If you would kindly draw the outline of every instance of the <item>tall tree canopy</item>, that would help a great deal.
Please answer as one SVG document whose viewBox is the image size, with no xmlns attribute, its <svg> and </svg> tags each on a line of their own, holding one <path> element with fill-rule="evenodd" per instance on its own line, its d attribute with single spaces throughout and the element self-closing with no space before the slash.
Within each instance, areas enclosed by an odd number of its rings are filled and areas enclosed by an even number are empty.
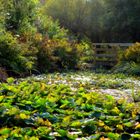
<svg viewBox="0 0 140 140">
<path fill-rule="evenodd" d="M 140 41 L 140 17 L 140 1 L 138 0 L 99 0 L 66 0 L 48 0 L 48 5 L 46 11 L 46 13 L 53 17 L 55 19 L 59 19 L 60 22 L 62 26 L 64 26 L 72 31 L 78 35 L 78 34 L 82 35 L 86 35 L 90 38 L 95 42 L 133 42 Z"/>
</svg>

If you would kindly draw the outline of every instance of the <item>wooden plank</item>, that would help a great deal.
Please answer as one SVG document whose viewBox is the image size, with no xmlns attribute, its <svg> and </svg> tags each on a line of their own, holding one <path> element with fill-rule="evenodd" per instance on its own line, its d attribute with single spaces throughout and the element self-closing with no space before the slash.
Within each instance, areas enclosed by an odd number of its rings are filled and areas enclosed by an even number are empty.
<svg viewBox="0 0 140 140">
<path fill-rule="evenodd" d="M 95 64 L 102 65 L 113 65 L 115 63 L 105 62 L 107 63 L 102 62 L 98 62 Z"/>
<path fill-rule="evenodd" d="M 115 59 L 113 60 L 97 60 L 95 61 L 100 63 L 101 62 L 107 63 L 105 62 L 109 63 L 113 62 L 117 62 L 117 58 L 115 61 Z"/>
<path fill-rule="evenodd" d="M 116 48 L 95 48 L 94 51 L 118 51 L 118 49 Z"/>
<path fill-rule="evenodd" d="M 114 46 L 127 47 L 131 46 L 135 43 L 91 43 L 95 46 Z"/>
<path fill-rule="evenodd" d="M 111 51 L 107 50 L 109 51 L 95 51 L 94 54 L 97 55 L 95 54 L 100 54 L 113 55 L 118 55 L 118 52 L 114 50 L 115 51 Z"/>
<path fill-rule="evenodd" d="M 96 54 L 93 56 L 97 57 L 101 57 L 99 58 L 104 57 L 109 58 L 113 57 L 117 57 L 117 54 Z"/>
<path fill-rule="evenodd" d="M 96 61 L 95 66 L 113 66 L 118 63 L 116 62 L 97 62 Z"/>
</svg>

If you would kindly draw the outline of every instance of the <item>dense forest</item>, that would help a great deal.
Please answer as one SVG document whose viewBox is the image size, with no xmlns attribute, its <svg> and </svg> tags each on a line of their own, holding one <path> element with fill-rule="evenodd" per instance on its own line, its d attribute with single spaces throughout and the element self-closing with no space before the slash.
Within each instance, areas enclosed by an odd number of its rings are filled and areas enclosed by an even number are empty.
<svg viewBox="0 0 140 140">
<path fill-rule="evenodd" d="M 139 37 L 140 29 L 140 1 L 138 0 L 66 0 L 48 0 L 48 4 L 46 10 L 47 14 L 51 15 L 54 19 L 59 19 L 61 25 L 69 29 L 74 33 L 75 33 L 80 37 L 86 36 L 90 38 L 93 42 L 133 42 L 140 41 L 140 35 Z"/>
</svg>

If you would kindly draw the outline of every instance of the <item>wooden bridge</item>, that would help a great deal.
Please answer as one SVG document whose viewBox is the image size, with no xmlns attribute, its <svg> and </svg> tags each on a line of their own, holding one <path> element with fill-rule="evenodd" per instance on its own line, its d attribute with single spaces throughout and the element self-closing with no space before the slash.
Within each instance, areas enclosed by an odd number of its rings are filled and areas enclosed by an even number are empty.
<svg viewBox="0 0 140 140">
<path fill-rule="evenodd" d="M 118 57 L 120 50 L 124 50 L 130 46 L 134 45 L 132 44 L 134 43 L 93 43 L 94 53 L 94 66 L 95 68 L 99 68 L 103 67 L 110 68 L 114 66 L 116 63 L 117 65 L 118 59 Z"/>
</svg>

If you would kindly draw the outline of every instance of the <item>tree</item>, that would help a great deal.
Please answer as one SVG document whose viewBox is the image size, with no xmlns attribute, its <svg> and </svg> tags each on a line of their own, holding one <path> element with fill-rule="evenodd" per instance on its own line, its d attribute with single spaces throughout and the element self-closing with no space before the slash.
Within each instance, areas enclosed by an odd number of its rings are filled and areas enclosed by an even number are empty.
<svg viewBox="0 0 140 140">
<path fill-rule="evenodd" d="M 140 18 L 139 20 L 140 12 L 140 1 L 138 0 L 105 0 L 106 4 L 106 16 L 104 17 L 107 17 L 104 24 L 106 28 L 106 32 L 110 31 L 109 32 L 112 37 L 111 37 L 110 41 L 117 42 L 131 42 L 140 41 L 139 32 L 140 34 Z"/>
<path fill-rule="evenodd" d="M 140 1 L 138 0 L 99 0 L 66 0 L 56 0 L 58 1 L 52 0 L 48 0 L 47 10 L 46 13 L 51 16 L 55 19 L 59 19 L 61 26 L 63 26 L 69 29 L 74 33 L 79 34 L 83 36 L 84 35 L 88 36 L 92 41 L 97 42 L 133 42 L 140 41 L 139 32 L 140 34 L 140 13 Z"/>
<path fill-rule="evenodd" d="M 30 32 L 35 32 L 36 30 L 35 25 L 35 21 L 37 14 L 36 15 L 37 11 L 37 3 L 40 1 L 36 0 L 10 0 L 7 2 L 8 1 L 4 1 L 4 7 L 6 10 L 7 15 L 6 16 L 6 29 L 18 34 L 20 34 Z"/>
<path fill-rule="evenodd" d="M 55 19 L 59 19 L 61 25 L 69 29 L 76 34 L 83 34 L 83 32 L 86 32 L 86 27 L 88 19 L 88 11 L 89 13 L 88 1 L 82 0 L 60 0 L 54 1 L 56 0 L 50 0 L 49 2 L 48 0 L 47 10 L 46 8 L 46 13 L 53 17 Z"/>
</svg>

